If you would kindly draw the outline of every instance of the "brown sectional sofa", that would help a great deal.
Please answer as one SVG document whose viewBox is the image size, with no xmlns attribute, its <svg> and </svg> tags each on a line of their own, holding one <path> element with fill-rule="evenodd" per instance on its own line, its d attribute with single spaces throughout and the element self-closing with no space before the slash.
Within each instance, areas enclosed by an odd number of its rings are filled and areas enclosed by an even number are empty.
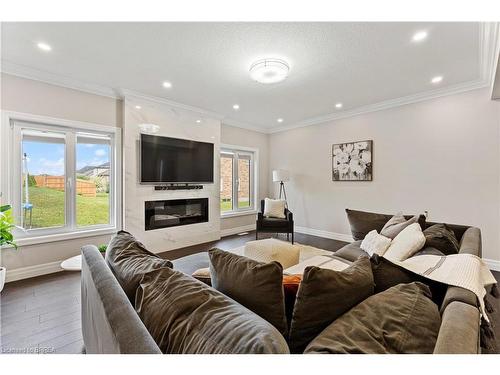
<svg viewBox="0 0 500 375">
<path fill-rule="evenodd" d="M 434 351 L 435 354 L 446 354 L 450 353 L 459 354 L 475 354 L 480 353 L 480 315 L 477 298 L 475 294 L 465 289 L 459 287 L 449 286 L 447 290 L 440 308 L 442 317 L 442 321 L 437 342 Z M 481 233 L 479 228 L 454 225 L 449 225 L 455 232 L 460 242 L 460 253 L 467 253 L 476 255 L 481 257 Z M 358 240 L 347 245 L 335 252 L 336 255 L 352 261 L 356 260 L 360 255 L 367 255 L 360 247 L 362 241 Z M 436 224 L 428 222 L 426 227 Z"/>
<path fill-rule="evenodd" d="M 93 245 L 82 247 L 82 330 L 87 353 L 160 353 L 160 350 L 139 318 L 134 308 L 101 255 Z M 442 321 L 434 353 L 480 353 L 480 316 L 476 296 L 467 290 L 449 286 L 440 307 Z M 481 234 L 478 228 L 455 225 L 450 225 L 460 241 L 460 253 L 470 253 L 481 257 Z M 208 259 L 205 252 L 174 261 L 174 268 L 189 274 L 196 268 L 208 266 Z M 274 344 L 266 348 L 265 353 L 288 354 L 289 350 L 284 339 L 271 325 L 266 333 L 273 339 Z M 335 254 L 352 262 L 365 252 L 359 248 L 361 241 L 357 240 L 338 250 Z M 226 327 L 232 322 L 220 322 L 222 328 L 235 335 L 239 335 L 237 327 Z M 240 347 L 238 353 L 252 353 L 251 348 Z M 226 297 L 229 303 L 246 310 L 243 306 Z M 313 341 L 322 342 L 321 337 L 328 334 L 327 329 Z M 310 345 L 316 349 L 308 352 L 322 352 L 317 345 Z M 262 319 L 252 313 L 259 322 L 262 330 Z M 425 223 L 426 227 L 434 223 Z M 256 331 L 255 336 L 262 333 Z"/>
</svg>

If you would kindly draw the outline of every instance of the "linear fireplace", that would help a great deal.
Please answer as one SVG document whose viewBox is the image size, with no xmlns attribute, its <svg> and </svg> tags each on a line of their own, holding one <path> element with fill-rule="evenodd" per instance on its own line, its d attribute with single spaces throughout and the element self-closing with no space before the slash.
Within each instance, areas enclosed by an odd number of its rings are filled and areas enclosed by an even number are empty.
<svg viewBox="0 0 500 375">
<path fill-rule="evenodd" d="M 180 199 L 170 200 L 148 201 L 145 202 L 145 231 L 169 227 L 193 224 L 198 223 L 208 222 L 208 198 L 198 198 L 196 199 Z"/>
</svg>

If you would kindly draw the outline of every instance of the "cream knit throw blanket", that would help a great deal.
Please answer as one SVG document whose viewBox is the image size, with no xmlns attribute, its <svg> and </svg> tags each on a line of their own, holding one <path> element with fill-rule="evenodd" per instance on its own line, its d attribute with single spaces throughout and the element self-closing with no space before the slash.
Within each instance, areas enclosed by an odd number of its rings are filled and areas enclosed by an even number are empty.
<svg viewBox="0 0 500 375">
<path fill-rule="evenodd" d="M 400 266 L 405 269 L 420 275 L 431 280 L 437 281 L 445 284 L 464 288 L 474 293 L 478 298 L 480 305 L 482 315 L 485 320 L 489 322 L 485 309 L 484 298 L 487 293 L 485 287 L 489 285 L 496 284 L 496 280 L 487 266 L 480 257 L 470 254 L 456 254 L 447 256 L 429 255 L 422 255 L 409 258 L 403 261 L 390 260 L 391 262 Z"/>
</svg>

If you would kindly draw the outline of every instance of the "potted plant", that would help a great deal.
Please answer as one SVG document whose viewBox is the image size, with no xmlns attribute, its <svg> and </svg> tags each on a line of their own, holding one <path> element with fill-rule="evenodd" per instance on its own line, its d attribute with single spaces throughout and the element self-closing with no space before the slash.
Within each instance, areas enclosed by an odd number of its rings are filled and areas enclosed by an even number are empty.
<svg viewBox="0 0 500 375">
<path fill-rule="evenodd" d="M 107 244 L 102 244 L 98 246 L 98 249 L 104 258 L 105 254 L 105 253 L 107 249 Z"/>
<path fill-rule="evenodd" d="M 0 207 L 0 247 L 6 245 L 10 245 L 17 249 L 17 246 L 15 242 L 12 233 L 12 229 L 16 226 L 13 224 L 13 220 L 11 212 L 11 205 L 4 205 Z M 5 283 L 6 271 L 5 267 L 0 266 L 0 292 L 2 291 Z"/>
</svg>

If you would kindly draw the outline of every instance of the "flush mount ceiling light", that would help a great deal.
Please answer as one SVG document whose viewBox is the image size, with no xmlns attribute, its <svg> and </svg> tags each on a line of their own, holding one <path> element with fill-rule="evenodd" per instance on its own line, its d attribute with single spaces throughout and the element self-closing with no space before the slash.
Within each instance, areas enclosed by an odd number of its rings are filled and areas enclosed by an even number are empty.
<svg viewBox="0 0 500 375">
<path fill-rule="evenodd" d="M 164 81 L 162 85 L 163 85 L 164 88 L 172 88 L 172 83 L 168 81 Z"/>
<path fill-rule="evenodd" d="M 284 121 L 283 118 L 278 118 L 277 121 L 278 123 L 282 123 Z"/>
<path fill-rule="evenodd" d="M 240 106 L 238 104 L 234 104 L 233 107 L 234 110 L 239 110 Z"/>
<path fill-rule="evenodd" d="M 335 107 L 338 109 L 342 108 L 343 104 L 341 103 L 337 103 L 336 102 Z"/>
<path fill-rule="evenodd" d="M 160 126 L 155 124 L 149 123 L 143 123 L 138 125 L 139 128 L 142 133 L 146 133 L 151 134 L 156 133 L 160 130 Z"/>
<path fill-rule="evenodd" d="M 140 105 L 136 105 L 135 108 L 139 110 L 142 108 Z"/>
<path fill-rule="evenodd" d="M 201 123 L 201 121 L 199 118 L 197 121 L 196 119 L 196 123 L 199 123 L 197 124 Z"/>
<path fill-rule="evenodd" d="M 431 79 L 431 83 L 436 84 L 440 83 L 443 79 L 443 76 L 436 76 Z"/>
<path fill-rule="evenodd" d="M 250 75 L 252 79 L 260 83 L 267 84 L 275 83 L 280 82 L 287 78 L 290 68 L 288 64 L 284 61 L 279 59 L 263 59 L 255 62 L 251 65 L 250 70 Z"/>
<path fill-rule="evenodd" d="M 39 42 L 38 44 L 37 42 L 37 47 L 42 50 L 47 52 L 52 50 L 52 47 L 48 44 L 43 42 Z"/>
<path fill-rule="evenodd" d="M 417 32 L 413 35 L 412 40 L 414 42 L 420 42 L 426 39 L 428 35 L 428 32 L 424 30 L 422 30 Z"/>
</svg>

